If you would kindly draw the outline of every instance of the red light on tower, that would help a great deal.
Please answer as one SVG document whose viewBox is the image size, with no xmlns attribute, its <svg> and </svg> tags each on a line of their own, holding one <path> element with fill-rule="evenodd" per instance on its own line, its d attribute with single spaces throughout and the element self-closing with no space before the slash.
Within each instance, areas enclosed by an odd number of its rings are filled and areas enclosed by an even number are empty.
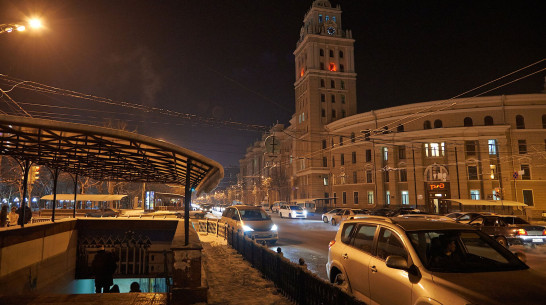
<svg viewBox="0 0 546 305">
<path fill-rule="evenodd" d="M 337 72 L 337 68 L 335 64 L 335 63 L 330 63 L 329 66 L 329 71 L 335 72 L 336 70 Z"/>
<path fill-rule="evenodd" d="M 300 77 L 303 77 L 304 73 L 304 68 L 302 68 L 300 73 Z"/>
</svg>

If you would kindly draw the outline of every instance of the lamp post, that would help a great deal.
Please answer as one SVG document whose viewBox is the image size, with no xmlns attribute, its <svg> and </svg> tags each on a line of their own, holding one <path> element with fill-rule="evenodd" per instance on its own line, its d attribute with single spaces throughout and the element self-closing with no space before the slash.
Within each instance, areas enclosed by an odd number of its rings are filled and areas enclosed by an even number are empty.
<svg viewBox="0 0 546 305">
<path fill-rule="evenodd" d="M 38 29 L 42 27 L 42 23 L 39 19 L 33 18 L 24 23 L 14 23 L 0 24 L 0 35 L 15 32 L 21 32 L 26 31 L 27 27 L 33 29 Z"/>
</svg>

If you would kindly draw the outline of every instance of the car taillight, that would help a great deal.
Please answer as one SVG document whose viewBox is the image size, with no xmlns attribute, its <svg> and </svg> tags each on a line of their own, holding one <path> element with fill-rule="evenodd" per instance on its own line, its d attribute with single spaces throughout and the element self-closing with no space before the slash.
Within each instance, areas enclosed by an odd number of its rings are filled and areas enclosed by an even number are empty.
<svg viewBox="0 0 546 305">
<path fill-rule="evenodd" d="M 526 230 L 524 229 L 517 229 L 516 234 L 519 235 L 528 235 Z"/>
<path fill-rule="evenodd" d="M 331 240 L 333 241 L 330 241 L 328 247 L 330 248 L 335 244 L 335 240 Z"/>
<path fill-rule="evenodd" d="M 544 229 L 542 233 L 542 235 L 546 235 L 546 229 Z"/>
</svg>

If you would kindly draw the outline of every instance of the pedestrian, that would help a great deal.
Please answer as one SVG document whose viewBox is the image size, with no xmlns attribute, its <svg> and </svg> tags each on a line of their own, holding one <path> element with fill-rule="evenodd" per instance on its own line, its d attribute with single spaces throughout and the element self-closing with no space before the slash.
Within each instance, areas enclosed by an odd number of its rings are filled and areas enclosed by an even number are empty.
<svg viewBox="0 0 546 305">
<path fill-rule="evenodd" d="M 280 256 L 284 256 L 283 255 L 281 247 L 277 247 L 276 251 L 278 255 L 279 254 Z"/>
<path fill-rule="evenodd" d="M 24 220 L 24 224 L 26 224 L 30 221 L 32 217 L 32 213 L 31 209 L 27 206 L 25 204 L 24 209 L 25 215 Z M 17 214 L 19 215 L 17 223 L 18 225 L 22 225 L 23 223 L 22 211 L 21 206 L 18 210 L 17 208 Z"/>
<path fill-rule="evenodd" d="M 104 247 L 102 244 L 96 254 L 92 262 L 92 271 L 95 277 L 95 283 L 96 293 L 109 292 L 111 284 L 113 286 L 113 275 L 117 268 L 116 260 L 115 259 L 111 252 L 106 252 Z"/>
<path fill-rule="evenodd" d="M 19 216 L 16 211 L 16 207 L 14 205 L 11 209 L 11 211 L 8 215 L 9 226 L 13 226 L 17 225 Z"/>
<path fill-rule="evenodd" d="M 130 292 L 141 292 L 139 283 L 137 282 L 132 282 L 130 286 Z"/>
<path fill-rule="evenodd" d="M 7 219 L 8 213 L 8 206 L 6 205 L 2 205 L 0 213 L 0 227 L 4 227 L 7 226 L 7 222 L 8 218 Z"/>
<path fill-rule="evenodd" d="M 299 258 L 299 261 L 298 262 L 301 267 L 306 268 L 307 268 L 307 264 L 306 264 L 304 259 L 303 258 Z"/>
<path fill-rule="evenodd" d="M 120 293 L 120 290 L 118 285 L 116 284 L 114 285 L 113 285 L 109 292 L 112 293 Z"/>
</svg>

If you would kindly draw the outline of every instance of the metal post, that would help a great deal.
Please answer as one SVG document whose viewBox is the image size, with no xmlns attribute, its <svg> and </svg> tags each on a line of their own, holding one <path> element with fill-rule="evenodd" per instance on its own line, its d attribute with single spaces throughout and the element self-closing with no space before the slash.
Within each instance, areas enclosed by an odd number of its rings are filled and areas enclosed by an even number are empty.
<svg viewBox="0 0 546 305">
<path fill-rule="evenodd" d="M 59 173 L 59 169 L 57 168 L 55 168 L 53 172 L 53 178 L 54 182 L 53 189 L 53 198 L 52 217 L 52 222 L 56 221 L 55 220 L 55 212 L 56 204 L 57 186 L 57 182 Z"/>
<path fill-rule="evenodd" d="M 77 196 L 77 190 L 78 174 L 76 174 L 74 180 L 74 199 L 73 214 L 73 218 L 76 218 L 76 210 L 77 200 L 76 202 Z"/>
<path fill-rule="evenodd" d="M 21 205 L 20 204 L 21 213 L 20 218 L 21 216 L 21 227 L 24 228 L 25 222 L 25 200 L 27 191 L 28 177 L 31 162 L 29 160 L 25 160 L 24 162 L 23 171 L 24 175 L 23 180 L 23 191 Z"/>
<path fill-rule="evenodd" d="M 191 180 L 190 182 L 191 174 L 190 176 L 192 164 L 191 158 L 190 160 L 189 158 L 187 162 L 185 183 L 184 212 L 185 210 L 184 219 L 185 241 L 185 243 L 186 247 L 189 243 L 189 216 L 191 200 Z"/>
<path fill-rule="evenodd" d="M 454 148 L 455 150 L 455 157 L 456 167 L 457 181 L 458 199 L 461 199 L 460 192 L 460 183 L 459 176 L 458 159 L 457 147 L 456 144 Z"/>
</svg>

